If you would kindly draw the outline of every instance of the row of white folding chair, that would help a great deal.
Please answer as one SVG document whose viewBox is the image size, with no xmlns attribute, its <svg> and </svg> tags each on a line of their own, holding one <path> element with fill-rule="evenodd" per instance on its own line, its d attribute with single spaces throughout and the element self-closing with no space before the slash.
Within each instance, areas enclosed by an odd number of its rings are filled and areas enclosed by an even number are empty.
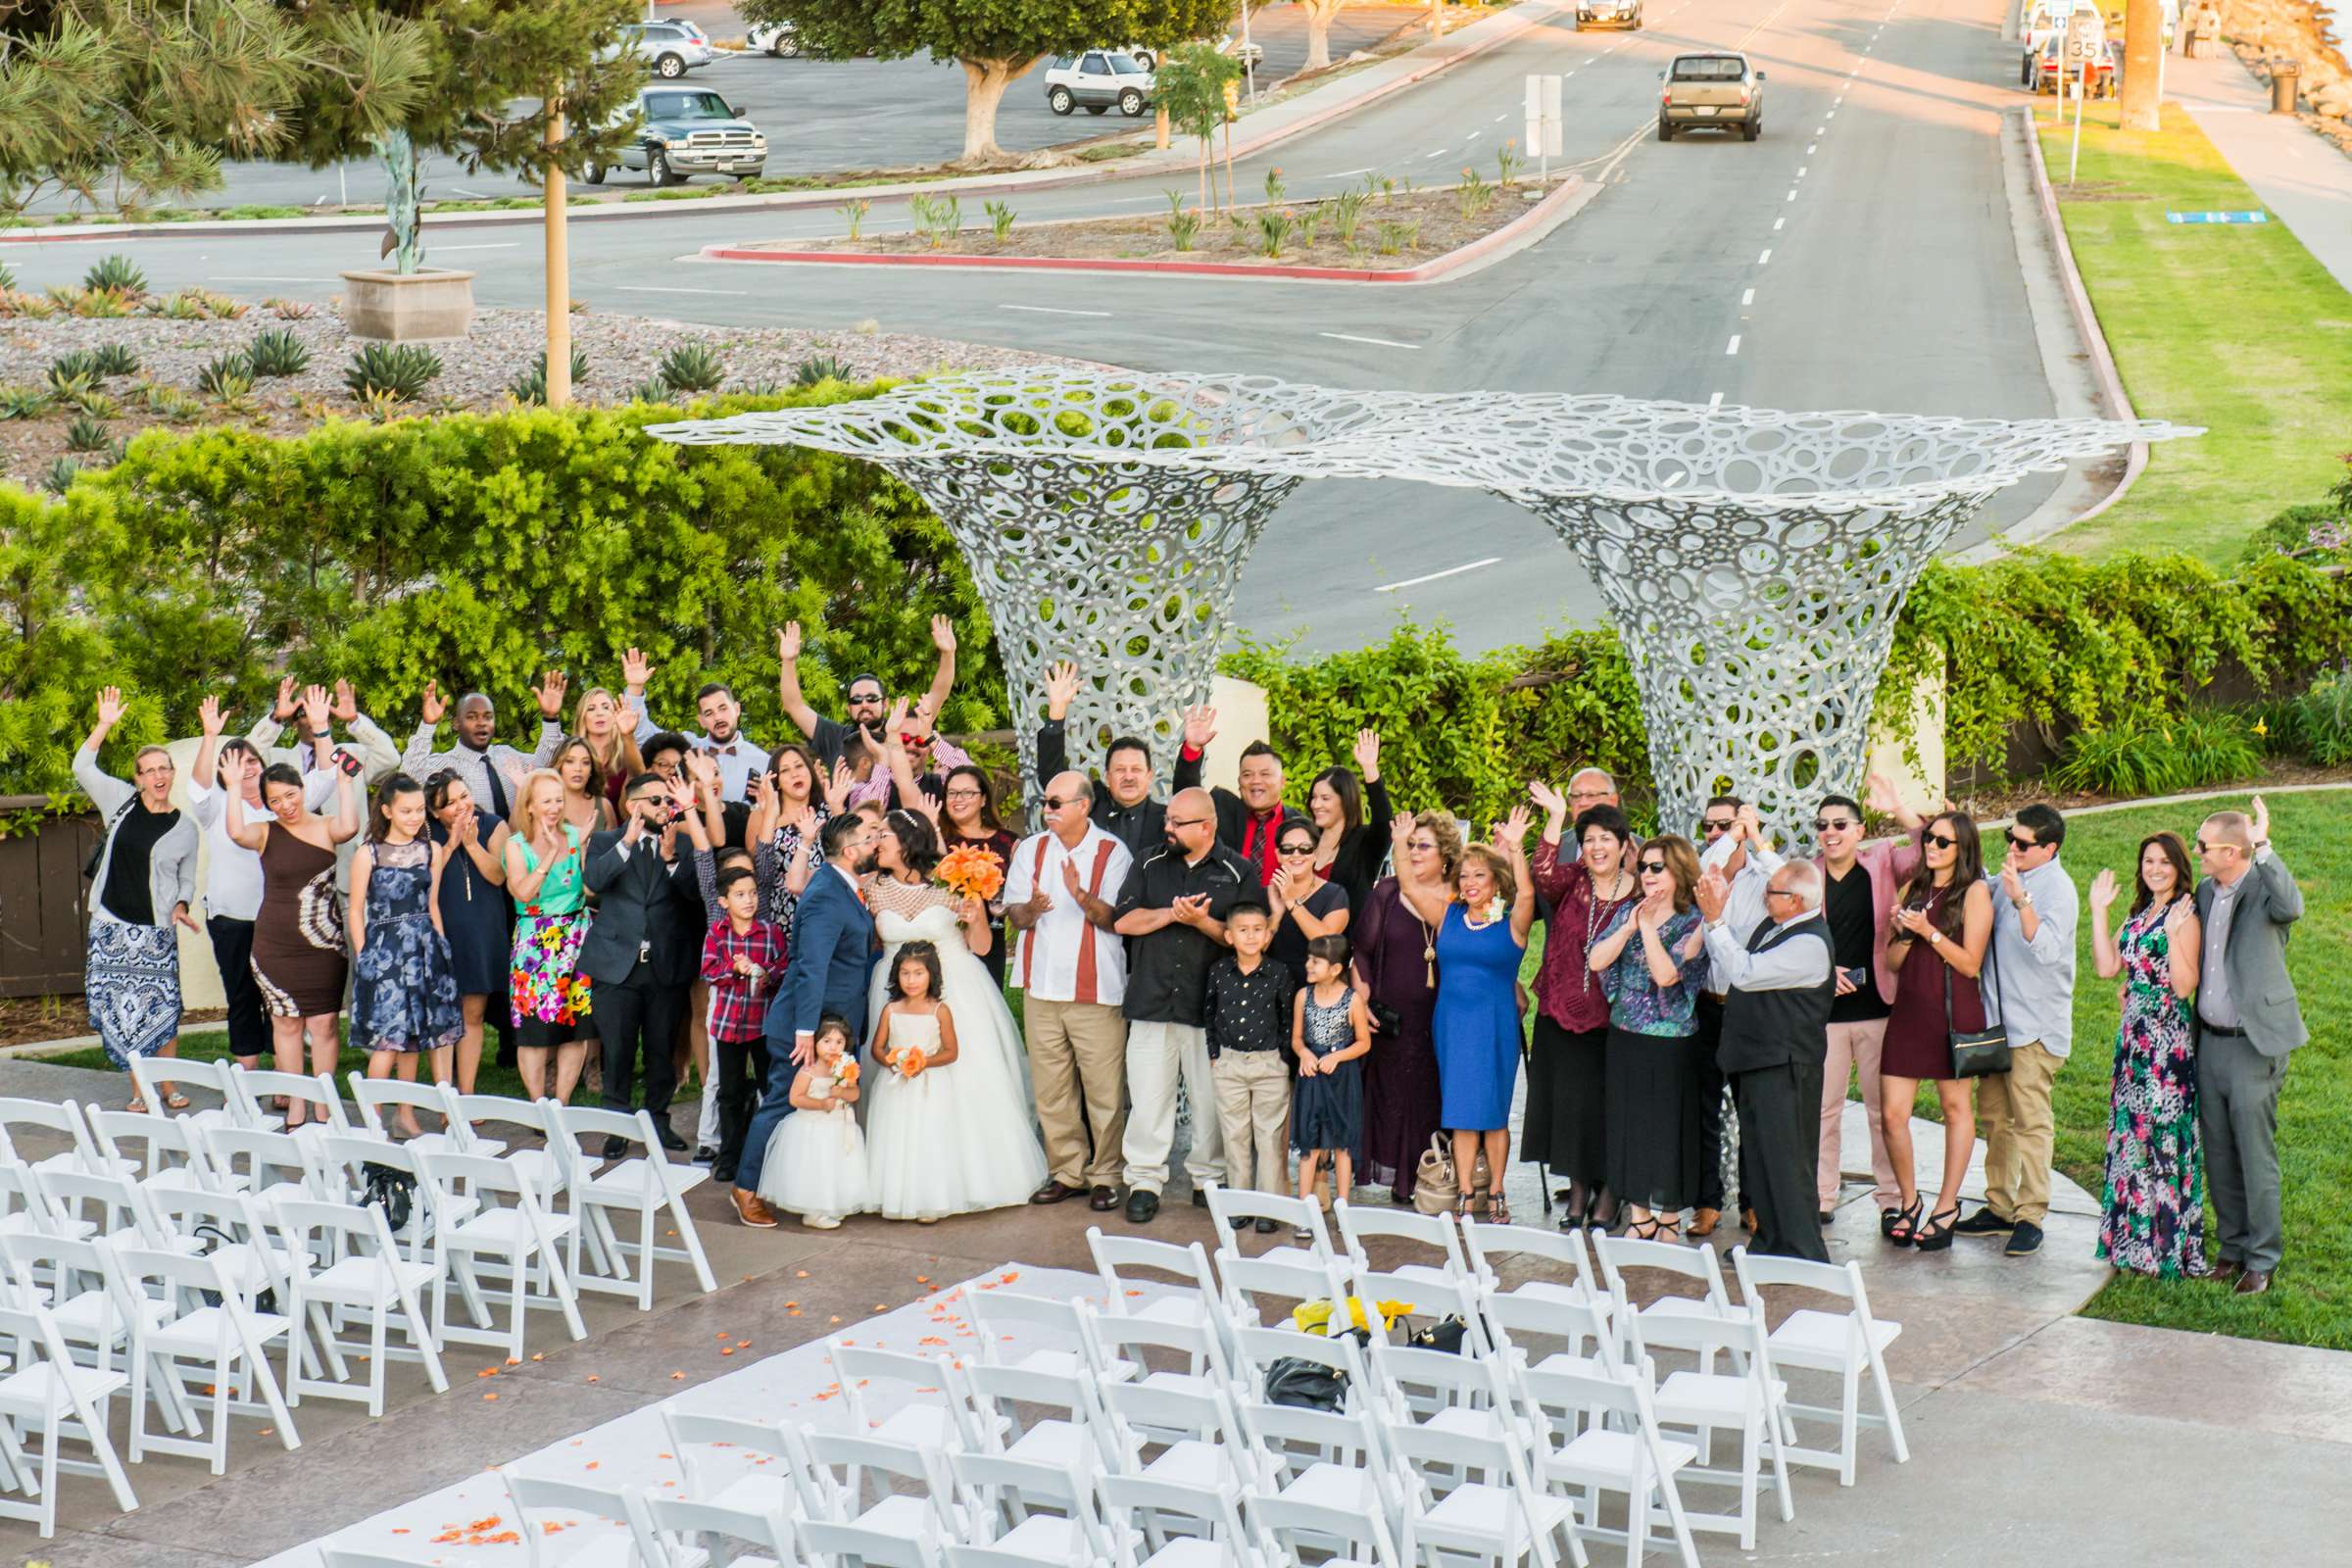
<svg viewBox="0 0 2352 1568">
<path fill-rule="evenodd" d="M 111 1400 L 129 1387 L 126 1373 L 76 1364 L 51 1309 L 26 1299 L 14 1288 L 0 1294 L 0 1344 L 7 1345 L 8 1375 L 0 1378 L 0 1517 L 31 1520 L 44 1540 L 54 1537 L 62 1474 L 100 1475 L 108 1482 L 118 1508 L 135 1511 L 137 1499 L 110 1434 Z M 66 1445 L 71 1439 L 92 1450 L 88 1460 L 67 1457 Z M 25 1440 L 39 1438 L 38 1457 L 26 1450 Z"/>
</svg>

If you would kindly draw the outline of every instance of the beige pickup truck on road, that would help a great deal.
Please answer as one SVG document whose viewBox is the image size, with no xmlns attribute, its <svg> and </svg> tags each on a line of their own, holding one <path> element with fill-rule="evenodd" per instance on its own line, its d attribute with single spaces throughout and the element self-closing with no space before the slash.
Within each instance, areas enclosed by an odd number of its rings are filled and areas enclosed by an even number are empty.
<svg viewBox="0 0 2352 1568">
<path fill-rule="evenodd" d="M 1657 140 L 1670 142 L 1678 131 L 1699 127 L 1738 130 L 1747 141 L 1754 141 L 1763 127 L 1765 72 L 1755 69 L 1742 53 L 1717 51 L 1677 56 L 1660 75 L 1664 81 L 1657 122 Z"/>
</svg>

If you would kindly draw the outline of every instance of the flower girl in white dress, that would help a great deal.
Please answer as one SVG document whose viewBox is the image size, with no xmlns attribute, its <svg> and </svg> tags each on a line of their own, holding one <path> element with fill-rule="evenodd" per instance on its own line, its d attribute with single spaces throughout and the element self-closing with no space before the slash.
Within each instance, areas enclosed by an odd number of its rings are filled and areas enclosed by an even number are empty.
<svg viewBox="0 0 2352 1568">
<path fill-rule="evenodd" d="M 866 1145 L 854 1108 L 859 1098 L 859 1066 L 848 1052 L 852 1042 L 846 1020 L 827 1014 L 813 1036 L 814 1059 L 799 1070 L 788 1092 L 793 1111 L 776 1126 L 762 1173 L 758 1196 L 775 1207 L 801 1213 L 803 1225 L 819 1229 L 838 1228 L 844 1215 L 872 1210 L 874 1203 Z"/>
</svg>

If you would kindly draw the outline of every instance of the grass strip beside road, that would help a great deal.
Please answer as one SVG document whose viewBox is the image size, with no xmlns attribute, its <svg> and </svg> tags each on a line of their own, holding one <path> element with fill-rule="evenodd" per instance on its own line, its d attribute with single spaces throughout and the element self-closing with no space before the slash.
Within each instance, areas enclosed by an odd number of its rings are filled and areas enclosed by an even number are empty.
<svg viewBox="0 0 2352 1568">
<path fill-rule="evenodd" d="M 2140 416 L 2207 426 L 2204 438 L 2153 447 L 2146 471 L 2118 506 L 2052 538 L 2049 547 L 2086 556 L 2156 547 L 2185 551 L 2219 567 L 2232 564 L 2252 532 L 2286 506 L 2318 501 L 2340 473 L 2340 456 L 2352 443 L 2352 298 L 2284 224 L 2172 224 L 2167 212 L 2255 211 L 2264 205 L 2180 107 L 2166 106 L 2160 132 L 2123 134 L 2113 101 L 2089 104 L 2082 122 L 2079 184 L 2066 184 L 2073 122 L 2061 126 L 2037 104 L 2035 124 L 2070 244 L 2127 391 Z"/>
</svg>

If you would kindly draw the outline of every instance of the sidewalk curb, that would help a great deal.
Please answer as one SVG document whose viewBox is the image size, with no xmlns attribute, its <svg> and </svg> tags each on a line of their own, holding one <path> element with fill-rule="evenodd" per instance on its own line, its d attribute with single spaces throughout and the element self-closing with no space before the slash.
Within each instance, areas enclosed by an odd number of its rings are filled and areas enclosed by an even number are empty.
<svg viewBox="0 0 2352 1568">
<path fill-rule="evenodd" d="M 897 255 L 813 251 L 781 251 L 720 245 L 705 246 L 699 254 L 706 261 L 746 263 L 857 267 L 906 267 L 1029 271 L 1173 274 L 1259 280 L 1300 280 L 1354 283 L 1422 283 L 1435 281 L 1494 256 L 1496 252 L 1534 241 L 1569 217 L 1598 188 L 1573 173 L 1555 190 L 1508 223 L 1435 259 L 1409 269 L 1380 270 L 1310 266 L 1093 258 Z"/>
<path fill-rule="evenodd" d="M 2137 417 L 2121 380 L 2111 352 L 2076 263 L 2041 151 L 2037 129 L 2032 122 L 2032 105 L 2022 111 L 2027 121 L 2025 140 L 2033 183 L 2060 268 L 2061 282 L 2091 362 L 2091 369 L 2110 407 L 2110 417 L 2129 421 Z M 2122 500 L 2147 466 L 2149 447 L 2143 440 L 2129 445 L 2124 474 L 2102 500 L 2069 520 L 2069 525 L 2090 520 Z"/>
<path fill-rule="evenodd" d="M 709 197 L 677 202 L 625 202 L 569 208 L 571 221 L 620 221 L 685 214 L 797 210 L 833 206 L 850 199 L 891 199 L 917 194 L 984 195 L 1055 189 L 1190 169 L 1192 163 L 1148 155 L 1077 170 L 1010 171 L 948 178 L 768 195 Z M 74 224 L 0 231 L 0 246 L 277 233 L 304 234 L 380 231 L 385 223 L 382 213 L 307 219 L 261 219 L 165 223 Z M 1243 159 L 1323 126 L 1511 40 L 1558 12 L 1557 0 L 1522 0 L 1509 12 L 1488 20 L 1497 24 L 1495 32 L 1457 50 L 1446 52 L 1406 73 L 1233 147 L 1232 158 Z M 457 230 L 543 223 L 543 208 L 424 215 L 420 228 Z"/>
</svg>

